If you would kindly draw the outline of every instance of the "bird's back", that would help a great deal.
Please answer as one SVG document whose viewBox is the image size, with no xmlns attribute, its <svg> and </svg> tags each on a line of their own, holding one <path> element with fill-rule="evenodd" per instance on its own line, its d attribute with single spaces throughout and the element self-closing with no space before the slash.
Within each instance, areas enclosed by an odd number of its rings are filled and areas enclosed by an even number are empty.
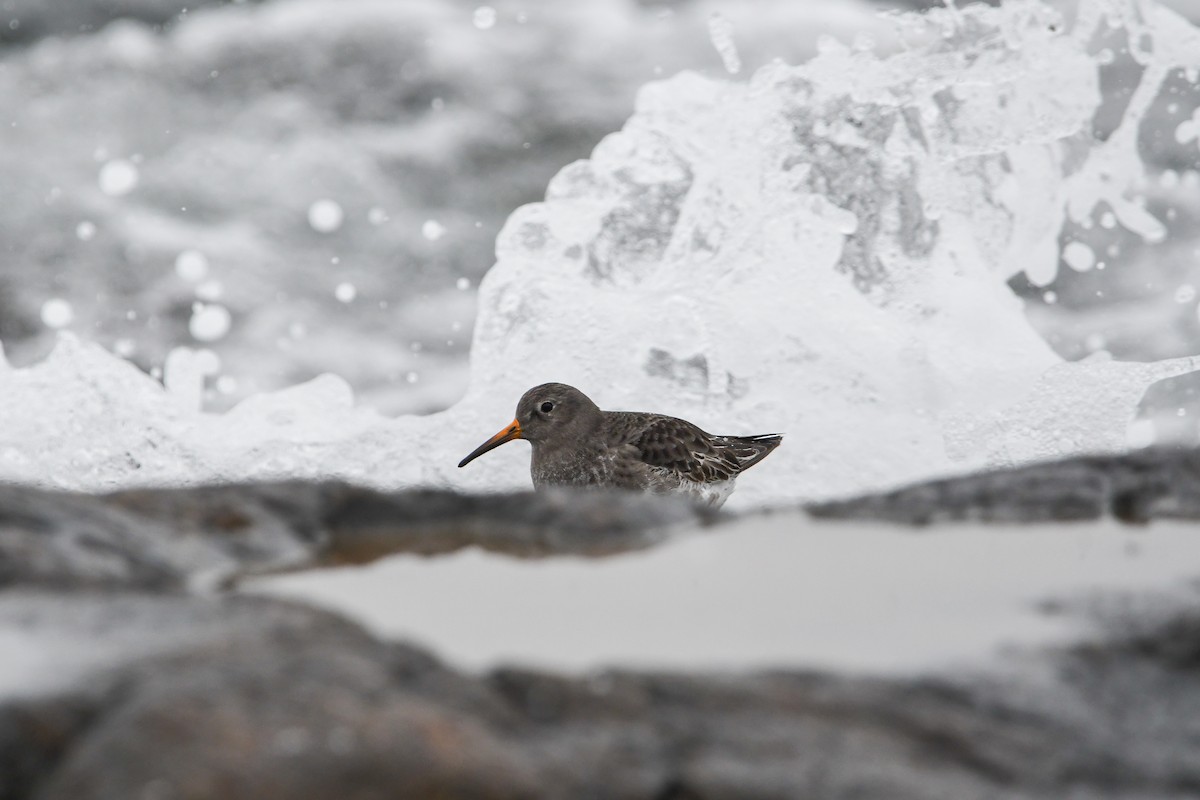
<svg viewBox="0 0 1200 800">
<path fill-rule="evenodd" d="M 684 492 L 718 507 L 732 490 L 734 480 L 739 474 L 765 458 L 783 439 L 775 434 L 745 437 L 712 435 L 686 420 L 664 415 L 636 412 L 604 412 L 606 443 L 614 461 L 613 484 L 621 488 L 646 489 L 663 492 Z"/>
</svg>

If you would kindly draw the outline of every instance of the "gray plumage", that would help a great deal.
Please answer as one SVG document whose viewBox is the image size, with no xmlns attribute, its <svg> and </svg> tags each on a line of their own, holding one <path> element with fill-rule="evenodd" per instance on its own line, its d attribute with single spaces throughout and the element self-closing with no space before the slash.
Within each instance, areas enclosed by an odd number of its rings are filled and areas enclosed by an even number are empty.
<svg viewBox="0 0 1200 800">
<path fill-rule="evenodd" d="M 467 456 L 458 466 L 462 467 L 486 451 L 519 437 L 532 444 L 531 475 L 535 487 L 560 486 L 592 486 L 666 493 L 682 493 L 718 508 L 729 496 L 737 475 L 761 461 L 781 442 L 781 435 L 735 436 L 711 435 L 686 420 L 659 414 L 636 412 L 603 411 L 578 389 L 561 383 L 547 383 L 528 390 L 518 403 L 515 421 Z"/>
</svg>

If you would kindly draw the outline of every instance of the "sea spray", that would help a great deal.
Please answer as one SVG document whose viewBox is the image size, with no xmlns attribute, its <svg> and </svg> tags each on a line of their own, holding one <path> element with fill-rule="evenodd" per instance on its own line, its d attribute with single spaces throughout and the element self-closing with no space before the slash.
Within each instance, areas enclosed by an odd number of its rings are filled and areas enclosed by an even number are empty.
<svg viewBox="0 0 1200 800">
<path fill-rule="evenodd" d="M 1007 281 L 1019 273 L 1044 286 L 1057 274 L 1062 226 L 1109 208 L 1118 225 L 1149 241 L 1164 236 L 1164 227 L 1138 198 L 1147 170 L 1136 145 L 1152 104 L 1171 73 L 1200 66 L 1197 29 L 1153 3 L 1093 1 L 1080 4 L 1073 27 L 1037 1 L 950 9 L 896 17 L 911 47 L 888 57 L 828 41 L 814 60 L 800 66 L 768 65 L 744 83 L 684 74 L 645 87 L 625 128 L 603 140 L 590 159 L 566 166 L 548 187 L 546 201 L 515 210 L 497 243 L 498 262 L 480 286 L 470 389 L 464 401 L 440 415 L 386 420 L 355 406 L 344 382 L 330 377 L 277 395 L 260 395 L 226 415 L 195 413 L 117 357 L 68 337 L 42 365 L 0 371 L 0 478 L 76 488 L 280 477 L 341 477 L 386 486 L 446 482 L 472 489 L 527 487 L 526 453 L 497 453 L 488 470 L 456 471 L 453 466 L 475 440 L 507 419 L 524 388 L 550 379 L 576 384 L 607 408 L 647 409 L 684 416 L 717 433 L 780 430 L 788 436 L 769 468 L 745 479 L 731 502 L 744 505 L 856 492 L 944 473 L 1128 446 L 1125 433 L 1138 401 L 1152 382 L 1195 369 L 1191 360 L 1126 365 L 1103 357 L 1067 364 L 1033 330 Z M 1123 27 L 1144 70 L 1118 127 L 1102 141 L 1091 130 L 1101 102 L 1097 38 Z"/>
</svg>

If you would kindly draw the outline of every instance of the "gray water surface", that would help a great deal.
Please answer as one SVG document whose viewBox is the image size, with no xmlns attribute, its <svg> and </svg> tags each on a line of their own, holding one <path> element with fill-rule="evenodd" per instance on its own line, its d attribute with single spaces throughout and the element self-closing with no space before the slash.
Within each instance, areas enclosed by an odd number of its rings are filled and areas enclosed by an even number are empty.
<svg viewBox="0 0 1200 800">
<path fill-rule="evenodd" d="M 613 666 L 697 669 L 816 667 L 879 673 L 911 672 L 990 662 L 1007 649 L 1071 642 L 1088 635 L 1091 624 L 1083 613 L 1050 613 L 1045 609 L 1114 593 L 1172 592 L 1200 574 L 1200 538 L 1191 526 L 1164 522 L 1136 530 L 1111 521 L 1055 526 L 958 525 L 917 532 L 887 526 L 814 522 L 798 513 L 746 518 L 711 532 L 686 536 L 654 550 L 596 560 L 567 557 L 523 561 L 474 550 L 434 558 L 395 555 L 367 567 L 324 570 L 255 580 L 247 591 L 296 598 L 345 613 L 382 637 L 411 640 L 428 646 L 455 665 L 475 670 L 510 662 L 571 671 Z"/>
</svg>

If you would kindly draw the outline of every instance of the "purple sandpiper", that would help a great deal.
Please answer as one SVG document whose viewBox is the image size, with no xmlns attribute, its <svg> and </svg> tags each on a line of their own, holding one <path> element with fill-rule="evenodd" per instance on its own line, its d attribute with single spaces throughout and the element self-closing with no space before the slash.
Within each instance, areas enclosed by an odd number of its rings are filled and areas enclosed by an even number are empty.
<svg viewBox="0 0 1200 800">
<path fill-rule="evenodd" d="M 457 465 L 461 468 L 484 453 L 516 438 L 528 440 L 532 445 L 531 474 L 535 488 L 558 486 L 592 486 L 686 495 L 714 508 L 722 505 L 732 491 L 736 476 L 765 458 L 782 441 L 782 435 L 728 436 L 710 434 L 682 419 L 654 413 L 603 411 L 578 389 L 561 383 L 548 383 L 530 389 L 519 399 L 515 421 L 479 446 Z"/>
</svg>

